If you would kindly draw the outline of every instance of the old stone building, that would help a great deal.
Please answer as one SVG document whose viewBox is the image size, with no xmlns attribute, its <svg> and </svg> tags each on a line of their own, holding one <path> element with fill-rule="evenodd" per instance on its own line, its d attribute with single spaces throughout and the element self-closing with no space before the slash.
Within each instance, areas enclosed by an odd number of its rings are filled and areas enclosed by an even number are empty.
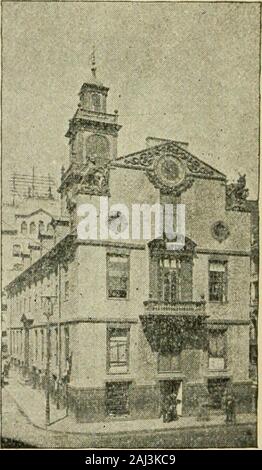
<svg viewBox="0 0 262 470">
<path fill-rule="evenodd" d="M 3 286 L 8 283 L 37 259 L 45 251 L 46 243 L 44 240 L 45 235 L 52 235 L 53 230 L 50 224 L 53 217 L 60 213 L 59 203 L 54 179 L 46 175 L 38 176 L 34 167 L 32 174 L 26 174 L 14 173 L 10 179 L 10 184 L 9 195 L 5 197 L 2 213 L 2 231 L 1 229 L 2 240 L 3 272 L 2 270 Z"/>
<path fill-rule="evenodd" d="M 240 178 L 237 184 L 228 186 L 225 175 L 190 153 L 188 144 L 172 140 L 148 138 L 145 149 L 118 159 L 117 142 L 120 127 L 117 113 L 107 114 L 107 88 L 97 80 L 94 65 L 92 79 L 81 87 L 78 109 L 70 122 L 67 134 L 70 151 L 68 169 L 63 172 L 59 190 L 61 197 L 61 217 L 53 218 L 53 246 L 7 285 L 10 347 L 14 365 L 36 386 L 44 386 L 47 353 L 46 312 L 50 312 L 51 346 L 51 381 L 53 393 L 59 389 L 63 402 L 68 399 L 69 411 L 82 421 L 95 421 L 121 415 L 131 418 L 159 417 L 164 398 L 174 390 L 179 400 L 178 415 L 198 414 L 199 403 L 208 401 L 212 410 L 221 410 L 224 391 L 230 386 L 236 397 L 238 411 L 249 411 L 251 406 L 251 383 L 249 375 L 250 214 L 246 207 L 245 177 Z M 166 235 L 144 239 L 125 230 L 125 238 L 115 229 L 118 223 L 127 223 L 127 214 L 117 204 L 125 204 L 131 215 L 133 204 L 156 204 L 172 204 L 175 212 L 178 203 L 185 206 L 186 237 L 184 246 L 176 250 L 170 250 L 167 243 L 171 241 Z M 80 216 L 79 207 L 88 203 L 96 208 L 97 239 L 80 239 L 77 228 L 84 214 Z M 101 206 L 107 199 L 111 209 L 108 218 L 114 228 L 108 238 L 99 237 L 99 228 L 104 222 Z"/>
<path fill-rule="evenodd" d="M 38 175 L 35 168 L 33 167 L 32 173 L 13 173 L 9 182 L 9 191 L 5 195 L 2 210 L 2 224 L 1 231 L 2 253 L 2 286 L 5 286 L 18 275 L 38 259 L 50 247 L 50 243 L 53 238 L 53 229 L 51 225 L 52 218 L 60 212 L 59 203 L 54 179 L 47 175 Z M 2 352 L 7 353 L 7 308 L 5 291 L 2 291 L 1 304 L 1 312 Z"/>
<path fill-rule="evenodd" d="M 250 295 L 250 377 L 253 383 L 253 395 L 254 393 L 253 408 L 257 409 L 258 387 L 258 316 L 259 294 L 259 212 L 258 201 L 252 200 L 246 202 L 251 214 L 251 251 L 250 268 L 251 272 Z"/>
</svg>

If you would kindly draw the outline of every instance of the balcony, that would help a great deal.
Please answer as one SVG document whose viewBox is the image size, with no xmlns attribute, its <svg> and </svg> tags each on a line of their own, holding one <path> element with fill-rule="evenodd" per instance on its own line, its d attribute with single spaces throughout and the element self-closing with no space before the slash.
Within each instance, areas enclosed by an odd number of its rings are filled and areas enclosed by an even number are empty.
<svg viewBox="0 0 262 470">
<path fill-rule="evenodd" d="M 110 114 L 102 112 L 98 112 L 89 110 L 83 110 L 81 113 L 81 118 L 85 119 L 89 119 L 95 121 L 103 122 L 107 122 L 113 124 L 117 124 L 118 120 L 118 115 L 116 111 L 115 114 Z"/>
<path fill-rule="evenodd" d="M 144 302 L 145 313 L 151 315 L 157 315 L 188 316 L 201 316 L 206 317 L 206 309 L 205 311 L 206 302 L 202 300 L 194 302 L 192 301 L 179 301 L 175 303 L 171 303 L 158 300 L 149 300 Z"/>
<path fill-rule="evenodd" d="M 181 346 L 202 349 L 206 347 L 207 337 L 207 329 L 206 320 L 207 316 L 205 310 L 205 301 L 200 301 L 196 302 L 190 301 L 181 301 L 174 303 L 170 303 L 151 299 L 144 302 L 145 311 L 140 317 L 144 333 L 148 341 L 151 345 L 153 351 L 166 351 L 179 350 Z"/>
</svg>

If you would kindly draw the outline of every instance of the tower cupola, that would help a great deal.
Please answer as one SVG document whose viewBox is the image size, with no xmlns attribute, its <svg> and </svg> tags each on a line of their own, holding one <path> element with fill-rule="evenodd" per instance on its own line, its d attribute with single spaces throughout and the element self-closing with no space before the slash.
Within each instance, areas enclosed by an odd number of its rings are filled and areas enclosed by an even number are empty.
<svg viewBox="0 0 262 470">
<path fill-rule="evenodd" d="M 76 203 L 77 195 L 86 194 L 94 196 L 109 195 L 109 186 L 110 162 L 116 159 L 117 155 L 117 143 L 118 133 L 121 127 L 118 123 L 118 112 L 116 111 L 112 114 L 107 113 L 107 109 L 106 102 L 109 89 L 97 78 L 97 70 L 94 49 L 91 56 L 91 75 L 88 81 L 84 82 L 79 93 L 80 98 L 77 110 L 72 118 L 69 122 L 69 127 L 66 135 L 69 139 L 69 166 L 67 170 L 63 172 L 61 179 L 61 185 L 59 189 L 63 203 L 62 206 L 62 212 L 68 211 L 73 214 Z"/>
<path fill-rule="evenodd" d="M 96 66 L 95 51 L 93 50 L 91 58 L 91 77 L 82 86 L 79 94 L 80 100 L 80 105 L 84 111 L 88 111 L 100 113 L 106 113 L 106 104 L 107 96 L 109 88 L 105 87 L 101 81 L 97 77 L 96 72 L 97 68 Z"/>
</svg>

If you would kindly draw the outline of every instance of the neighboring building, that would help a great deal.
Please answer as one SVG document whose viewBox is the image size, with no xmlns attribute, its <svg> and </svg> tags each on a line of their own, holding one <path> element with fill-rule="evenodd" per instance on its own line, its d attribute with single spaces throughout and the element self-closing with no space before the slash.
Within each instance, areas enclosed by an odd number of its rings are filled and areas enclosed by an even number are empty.
<svg viewBox="0 0 262 470">
<path fill-rule="evenodd" d="M 32 175 L 26 175 L 14 174 L 11 179 L 11 184 L 12 202 L 4 202 L 2 214 L 2 244 L 3 286 L 9 282 L 39 257 L 46 246 L 46 242 L 40 240 L 39 235 L 46 234 L 53 235 L 53 230 L 50 224 L 52 218 L 58 214 L 60 210 L 57 195 L 55 198 L 55 184 L 53 179 L 48 176 L 36 177 L 34 169 Z"/>
<path fill-rule="evenodd" d="M 103 420 L 107 417 L 121 415 L 137 418 L 158 417 L 164 398 L 174 390 L 181 401 L 178 412 L 184 415 L 197 414 L 200 402 L 208 400 L 213 410 L 221 410 L 224 392 L 229 385 L 236 395 L 238 411 L 249 411 L 251 404 L 251 382 L 249 375 L 250 214 L 246 209 L 245 177 L 241 177 L 236 185 L 226 186 L 226 176 L 190 153 L 187 144 L 169 140 L 148 138 L 146 149 L 117 159 L 117 139 L 120 128 L 117 114 L 108 114 L 106 108 L 108 89 L 98 82 L 93 67 L 93 79 L 81 87 L 78 109 L 69 126 L 70 161 L 68 169 L 63 173 L 60 187 L 62 216 L 53 220 L 54 246 L 7 285 L 11 355 L 14 363 L 30 377 L 34 386 L 44 384 L 47 346 L 46 311 L 50 308 L 52 391 L 60 383 L 62 395 L 68 394 L 69 411 L 80 421 Z M 82 204 L 90 203 L 97 207 L 97 229 L 105 222 L 100 212 L 101 196 L 109 197 L 109 204 L 126 204 L 131 215 L 131 204 L 184 204 L 186 212 L 186 243 L 180 250 L 170 250 L 166 236 L 142 240 L 139 234 L 120 239 L 118 230 L 128 225 L 127 212 L 117 205 L 110 213 L 111 239 L 84 240 L 77 237 L 77 209 Z"/>
<path fill-rule="evenodd" d="M 255 385 L 257 386 L 258 350 L 258 345 L 257 341 L 258 335 L 258 313 L 259 291 L 259 214 L 258 201 L 247 201 L 248 207 L 251 213 L 251 273 L 250 296 L 250 376 L 253 380 Z"/>
<path fill-rule="evenodd" d="M 34 168 L 32 174 L 13 174 L 10 181 L 11 202 L 5 194 L 5 201 L 2 208 L 2 229 L 1 236 L 2 244 L 2 286 L 6 285 L 44 253 L 49 247 L 50 241 L 53 237 L 53 229 L 50 223 L 52 219 L 60 210 L 57 197 L 54 179 L 46 175 L 36 176 Z M 2 312 L 1 321 L 2 343 L 2 350 L 6 355 L 7 351 L 7 332 L 6 328 L 7 322 L 7 314 L 6 295 L 2 292 L 1 307 Z"/>
</svg>

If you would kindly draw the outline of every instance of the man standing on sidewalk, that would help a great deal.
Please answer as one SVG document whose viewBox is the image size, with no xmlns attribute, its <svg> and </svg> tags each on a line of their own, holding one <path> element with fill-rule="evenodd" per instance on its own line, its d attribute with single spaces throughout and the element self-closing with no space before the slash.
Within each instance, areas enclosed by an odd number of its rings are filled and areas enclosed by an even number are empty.
<svg viewBox="0 0 262 470">
<path fill-rule="evenodd" d="M 230 423 L 235 424 L 236 422 L 236 416 L 235 399 L 233 393 L 229 391 L 226 395 L 225 400 L 226 421 L 226 423 Z"/>
</svg>

